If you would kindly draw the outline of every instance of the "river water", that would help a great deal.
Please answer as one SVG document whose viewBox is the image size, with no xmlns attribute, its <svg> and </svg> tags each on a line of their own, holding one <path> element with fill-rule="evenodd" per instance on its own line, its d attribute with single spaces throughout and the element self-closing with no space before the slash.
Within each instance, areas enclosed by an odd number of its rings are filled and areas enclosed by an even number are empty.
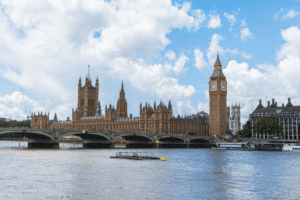
<svg viewBox="0 0 300 200">
<path fill-rule="evenodd" d="M 149 150 L 143 149 L 138 150 L 132 149 L 116 149 L 100 150 L 80 149 L 80 145 L 64 144 L 64 150 L 61 143 L 59 150 L 28 150 L 26 142 L 21 142 L 19 148 L 19 142 L 6 142 L 0 141 L 0 199 L 92 199 L 203 199 L 300 199 L 300 153 L 251 151 L 231 151 L 204 149 L 153 149 Z M 142 160 L 144 161 L 109 159 L 119 151 L 127 151 L 152 152 L 158 157 L 165 157 L 167 161 L 151 160 Z"/>
</svg>

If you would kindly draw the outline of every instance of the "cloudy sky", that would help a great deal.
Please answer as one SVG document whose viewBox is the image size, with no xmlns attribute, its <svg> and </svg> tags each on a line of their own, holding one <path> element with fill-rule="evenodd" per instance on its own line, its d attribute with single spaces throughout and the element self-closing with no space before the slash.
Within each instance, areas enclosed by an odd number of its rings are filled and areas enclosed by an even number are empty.
<svg viewBox="0 0 300 200">
<path fill-rule="evenodd" d="M 27 113 L 42 111 L 50 112 L 50 120 L 56 111 L 59 119 L 64 120 L 71 115 L 71 109 L 77 105 L 77 86 L 79 77 L 86 78 L 89 64 L 93 85 L 98 75 L 100 85 L 99 98 L 103 111 L 105 104 L 116 104 L 123 79 L 128 105 L 128 114 L 139 115 L 139 103 L 165 101 L 172 100 L 174 115 L 187 115 L 202 111 L 209 112 L 208 82 L 212 73 L 217 51 L 219 51 L 224 73 L 227 78 L 228 85 L 227 104 L 241 103 L 242 124 L 246 121 L 250 112 L 256 107 L 260 98 L 265 106 L 273 97 L 280 107 L 290 96 L 294 105 L 300 105 L 300 28 L 300 1 L 295 0 L 279 1 L 280 0 L 248 1 L 233 0 L 223 1 L 120 0 L 47 0 L 21 0 L 0 0 L 0 116 L 19 120 L 26 118 L 25 103 L 27 108 Z"/>
</svg>

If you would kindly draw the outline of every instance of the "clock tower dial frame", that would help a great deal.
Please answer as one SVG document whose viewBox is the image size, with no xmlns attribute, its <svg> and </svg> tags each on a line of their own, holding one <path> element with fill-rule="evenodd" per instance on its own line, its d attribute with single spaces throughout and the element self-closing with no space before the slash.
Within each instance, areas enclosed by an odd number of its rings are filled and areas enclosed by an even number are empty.
<svg viewBox="0 0 300 200">
<path fill-rule="evenodd" d="M 210 136 L 221 137 L 225 135 L 227 128 L 227 113 L 226 115 L 227 109 L 227 83 L 226 78 L 223 73 L 222 70 L 222 66 L 219 58 L 219 54 L 217 54 L 217 58 L 214 66 L 214 70 L 213 73 L 210 78 L 209 85 L 209 106 L 210 112 L 209 110 L 210 115 L 209 126 L 209 134 Z"/>
</svg>

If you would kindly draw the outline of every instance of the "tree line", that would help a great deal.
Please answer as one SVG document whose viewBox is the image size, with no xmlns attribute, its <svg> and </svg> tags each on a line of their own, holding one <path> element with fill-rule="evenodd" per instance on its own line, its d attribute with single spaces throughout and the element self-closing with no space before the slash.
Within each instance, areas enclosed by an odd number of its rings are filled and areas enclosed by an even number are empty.
<svg viewBox="0 0 300 200">
<path fill-rule="evenodd" d="M 270 116 L 266 116 L 259 119 L 253 126 L 253 132 L 256 133 L 262 134 L 264 133 L 270 135 L 282 136 L 281 135 L 283 129 L 282 125 L 280 125 L 277 117 L 273 115 Z M 237 132 L 237 136 L 248 138 L 252 137 L 252 133 L 250 120 L 248 120 L 243 127 L 243 129 Z"/>
<path fill-rule="evenodd" d="M 30 121 L 5 121 L 1 120 L 0 123 L 0 127 L 12 128 L 17 127 L 19 128 L 24 127 L 30 127 L 31 123 Z"/>
</svg>

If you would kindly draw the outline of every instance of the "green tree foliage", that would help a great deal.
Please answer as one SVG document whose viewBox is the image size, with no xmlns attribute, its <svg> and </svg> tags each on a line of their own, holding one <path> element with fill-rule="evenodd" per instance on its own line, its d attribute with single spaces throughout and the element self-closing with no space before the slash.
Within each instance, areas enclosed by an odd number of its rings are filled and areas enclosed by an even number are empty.
<svg viewBox="0 0 300 200">
<path fill-rule="evenodd" d="M 252 137 L 251 126 L 250 120 L 248 120 L 244 126 L 243 124 L 243 129 L 238 131 L 236 135 L 237 136 L 243 137 L 244 138 L 248 138 Z"/>
<path fill-rule="evenodd" d="M 262 134 L 264 133 L 269 135 L 273 135 L 280 136 L 283 129 L 284 128 L 280 125 L 279 124 L 278 119 L 276 116 L 272 115 L 270 116 L 262 117 L 258 122 L 254 124 L 253 128 L 254 132 L 256 132 Z"/>
<path fill-rule="evenodd" d="M 25 127 L 30 127 L 31 123 L 32 122 L 22 121 L 2 121 L 1 119 L 0 123 L 0 127 L 5 127 L 9 128 L 20 127 L 18 128 Z"/>
</svg>

